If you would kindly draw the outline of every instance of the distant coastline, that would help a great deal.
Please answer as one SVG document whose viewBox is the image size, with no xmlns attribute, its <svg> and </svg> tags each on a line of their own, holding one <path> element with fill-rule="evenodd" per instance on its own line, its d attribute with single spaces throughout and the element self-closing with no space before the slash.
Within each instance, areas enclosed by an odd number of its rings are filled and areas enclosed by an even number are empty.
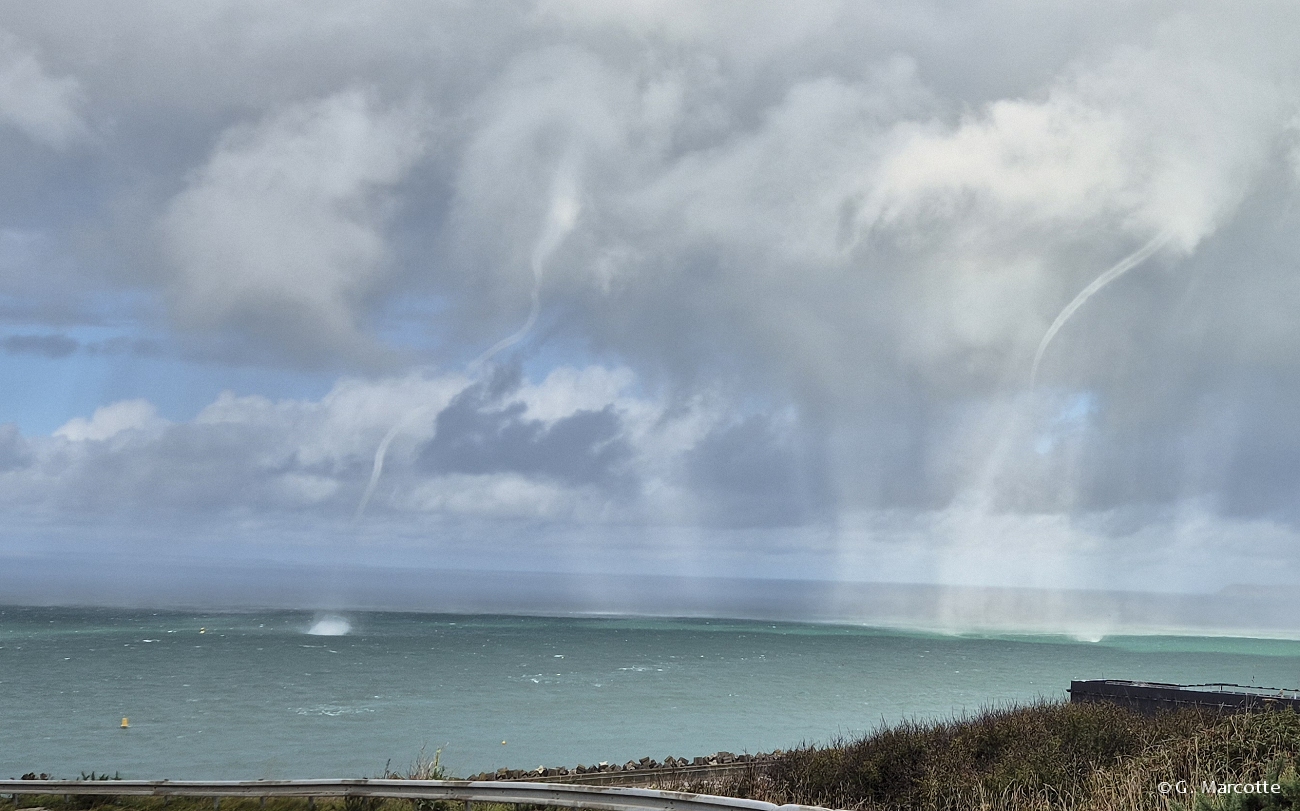
<svg viewBox="0 0 1300 811">
<path fill-rule="evenodd" d="M 60 558 L 0 558 L 0 605 L 144 607 L 178 610 L 249 610 L 388 611 L 442 614 L 536 616 L 620 616 L 837 623 L 926 632 L 1060 634 L 1088 641 L 1111 635 L 1144 634 L 1300 639 L 1300 593 L 1292 589 L 1232 585 L 1211 594 L 965 586 L 885 582 L 838 582 L 817 580 L 615 575 L 371 567 L 290 566 L 268 563 L 257 566 L 229 566 L 216 562 L 176 562 L 165 569 L 105 561 L 86 563 Z"/>
</svg>

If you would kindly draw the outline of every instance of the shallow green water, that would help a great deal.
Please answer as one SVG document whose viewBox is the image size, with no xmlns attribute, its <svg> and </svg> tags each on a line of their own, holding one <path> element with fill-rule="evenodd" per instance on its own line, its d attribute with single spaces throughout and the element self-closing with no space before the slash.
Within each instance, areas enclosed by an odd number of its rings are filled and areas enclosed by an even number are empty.
<svg viewBox="0 0 1300 811">
<path fill-rule="evenodd" d="M 1063 696 L 1071 678 L 1128 678 L 1189 683 L 1219 681 L 1280 687 L 1300 687 L 1300 642 L 1219 638 L 1121 637 L 1091 643 L 1051 637 L 960 637 L 902 633 L 850 627 L 693 620 L 534 618 L 397 614 L 348 614 L 346 636 L 311 636 L 312 615 L 287 613 L 196 614 L 0 607 L 0 778 L 37 770 L 74 778 L 82 770 L 117 771 L 130 778 L 209 779 L 370 776 L 411 763 L 423 746 L 443 749 L 443 763 L 460 776 L 481 770 L 707 754 L 719 750 L 755 752 L 859 733 L 902 718 L 944 716 L 1007 701 Z"/>
</svg>

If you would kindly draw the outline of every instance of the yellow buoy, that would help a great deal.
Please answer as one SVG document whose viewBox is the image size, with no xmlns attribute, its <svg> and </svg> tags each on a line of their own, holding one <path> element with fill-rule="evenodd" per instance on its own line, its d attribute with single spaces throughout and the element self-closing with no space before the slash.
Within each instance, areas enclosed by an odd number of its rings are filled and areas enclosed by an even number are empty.
<svg viewBox="0 0 1300 811">
<path fill-rule="evenodd" d="M 202 634 L 206 633 L 206 629 L 205 627 L 201 627 L 199 630 L 199 633 Z"/>
<path fill-rule="evenodd" d="M 507 745 L 507 741 L 505 740 L 503 740 L 500 744 L 504 746 Z"/>
<path fill-rule="evenodd" d="M 124 729 L 129 728 L 129 721 L 128 717 L 123 717 L 121 721 L 120 727 Z"/>
</svg>

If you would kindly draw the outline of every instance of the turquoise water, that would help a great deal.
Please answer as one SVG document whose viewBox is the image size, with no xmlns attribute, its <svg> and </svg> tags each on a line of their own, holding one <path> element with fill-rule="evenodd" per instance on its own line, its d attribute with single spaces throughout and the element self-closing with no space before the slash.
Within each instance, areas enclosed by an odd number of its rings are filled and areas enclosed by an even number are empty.
<svg viewBox="0 0 1300 811">
<path fill-rule="evenodd" d="M 1062 696 L 1071 678 L 1128 678 L 1181 682 L 1222 681 L 1280 687 L 1300 687 L 1300 642 L 1206 638 L 1124 637 L 1089 643 L 1051 637 L 984 638 L 914 634 L 851 627 L 692 620 L 552 618 L 349 613 L 346 636 L 309 636 L 312 615 L 280 612 L 224 614 L 127 612 L 112 610 L 0 608 L 0 778 L 37 770 L 71 778 L 92 769 L 140 779 L 240 779 L 377 775 L 389 760 L 395 768 L 408 766 L 422 749 L 443 748 L 443 763 L 460 776 L 483 770 L 700 755 L 720 750 L 757 752 L 858 733 L 901 718 L 946 716 L 1001 702 Z"/>
</svg>

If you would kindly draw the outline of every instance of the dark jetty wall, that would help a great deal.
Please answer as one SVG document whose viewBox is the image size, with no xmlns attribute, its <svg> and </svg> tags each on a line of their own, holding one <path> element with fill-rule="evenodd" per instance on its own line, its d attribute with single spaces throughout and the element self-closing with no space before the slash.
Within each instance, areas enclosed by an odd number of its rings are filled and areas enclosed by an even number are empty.
<svg viewBox="0 0 1300 811">
<path fill-rule="evenodd" d="M 1210 685 L 1184 685 L 1116 680 L 1073 680 L 1069 689 L 1071 703 L 1112 703 L 1147 715 L 1183 709 L 1197 709 L 1226 713 L 1290 710 L 1300 713 L 1300 695 L 1294 690 L 1282 690 L 1222 684 Z"/>
</svg>

